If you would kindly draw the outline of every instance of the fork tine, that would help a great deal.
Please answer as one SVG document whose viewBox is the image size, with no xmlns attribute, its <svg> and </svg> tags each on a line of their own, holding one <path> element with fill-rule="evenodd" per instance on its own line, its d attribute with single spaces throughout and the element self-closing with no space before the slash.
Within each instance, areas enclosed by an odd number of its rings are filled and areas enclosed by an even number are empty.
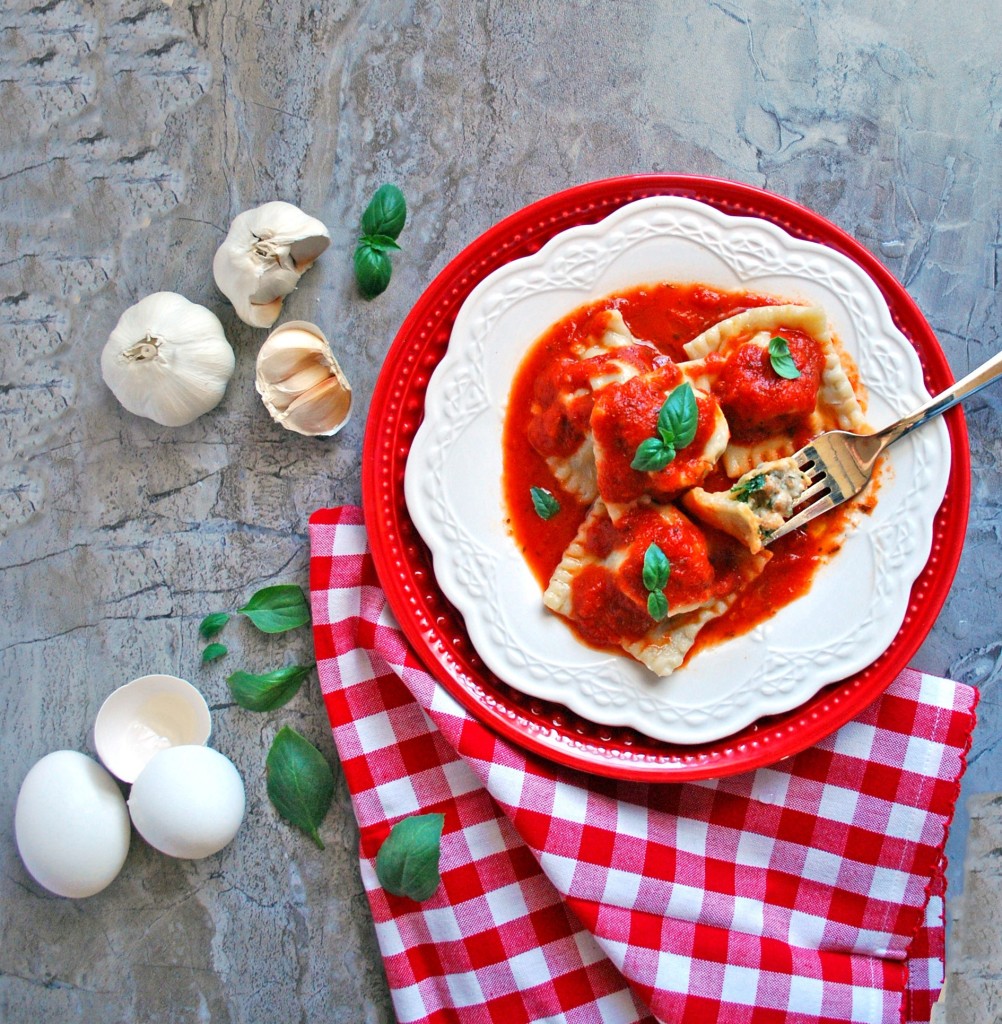
<svg viewBox="0 0 1002 1024">
<path fill-rule="evenodd" d="M 816 450 L 812 445 L 808 445 L 793 454 L 792 458 L 799 469 L 806 472 L 809 467 L 814 465 L 819 461 Z"/>
<path fill-rule="evenodd" d="M 829 493 L 818 499 L 788 520 L 766 540 L 768 544 L 803 526 L 838 504 L 833 495 Z"/>
<path fill-rule="evenodd" d="M 830 489 L 830 484 L 826 475 L 822 474 L 817 480 L 800 495 L 796 502 L 798 506 L 810 501 L 823 492 Z"/>
</svg>

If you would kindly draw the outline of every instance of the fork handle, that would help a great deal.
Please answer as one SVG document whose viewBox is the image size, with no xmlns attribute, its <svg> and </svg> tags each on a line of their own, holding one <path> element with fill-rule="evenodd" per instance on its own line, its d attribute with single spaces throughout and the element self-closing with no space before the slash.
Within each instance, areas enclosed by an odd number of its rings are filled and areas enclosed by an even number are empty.
<svg viewBox="0 0 1002 1024">
<path fill-rule="evenodd" d="M 1002 352 L 1001 350 L 972 372 L 945 390 L 915 411 L 875 433 L 873 437 L 883 439 L 882 448 L 892 443 L 905 434 L 946 411 L 983 388 L 1002 377 Z"/>
</svg>

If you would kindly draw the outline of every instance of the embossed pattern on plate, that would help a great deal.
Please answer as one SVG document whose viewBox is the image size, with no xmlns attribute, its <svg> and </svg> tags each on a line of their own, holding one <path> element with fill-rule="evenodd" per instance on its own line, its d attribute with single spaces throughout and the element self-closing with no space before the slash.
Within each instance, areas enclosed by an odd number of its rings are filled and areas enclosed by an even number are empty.
<svg viewBox="0 0 1002 1024">
<path fill-rule="evenodd" d="M 926 396 L 921 365 L 910 343 L 897 329 L 880 291 L 858 265 L 831 248 L 795 238 L 766 220 L 726 215 L 707 205 L 677 196 L 658 196 L 624 206 L 599 223 L 570 229 L 550 240 L 540 251 L 496 270 L 472 291 L 457 317 L 447 352 L 428 383 L 424 421 L 414 439 L 404 476 L 408 511 L 434 558 L 435 575 L 443 592 L 462 614 L 475 649 L 498 678 L 531 696 L 560 703 L 597 724 L 631 728 L 664 743 L 698 744 L 729 736 L 761 717 L 785 712 L 873 662 L 895 637 L 908 608 L 912 585 L 929 559 L 935 515 L 946 490 L 951 448 L 945 424 L 934 422 L 896 447 L 882 482 L 877 509 L 851 533 L 843 550 L 819 575 L 810 593 L 743 637 L 702 652 L 670 679 L 658 680 L 636 662 L 581 646 L 560 619 L 542 609 L 539 589 L 504 528 L 500 438 L 509 383 L 527 346 L 550 324 L 583 303 L 621 289 L 656 280 L 700 280 L 724 288 L 745 288 L 823 305 L 869 391 L 869 422 L 878 427 L 921 403 Z"/>
</svg>

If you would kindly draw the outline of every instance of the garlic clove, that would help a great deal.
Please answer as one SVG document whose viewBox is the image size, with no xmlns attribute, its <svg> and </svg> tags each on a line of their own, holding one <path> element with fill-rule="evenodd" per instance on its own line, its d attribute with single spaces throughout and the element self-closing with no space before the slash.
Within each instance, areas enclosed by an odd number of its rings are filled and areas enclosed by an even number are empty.
<svg viewBox="0 0 1002 1024">
<path fill-rule="evenodd" d="M 295 289 L 302 274 L 309 269 L 330 243 L 329 233 L 322 223 L 291 204 L 277 200 L 241 213 L 233 220 L 226 238 L 215 254 L 212 270 L 217 286 L 231 302 L 239 317 L 251 326 L 270 327 L 280 314 L 283 298 Z"/>
<path fill-rule="evenodd" d="M 260 349 L 257 359 L 256 386 L 269 413 L 274 420 L 286 428 L 308 436 L 329 436 L 335 434 L 349 421 L 352 401 L 351 387 L 335 357 L 325 336 L 315 325 L 300 321 L 293 321 L 282 325 L 270 334 Z"/>
<path fill-rule="evenodd" d="M 349 419 L 351 406 L 351 393 L 339 377 L 331 377 L 299 396 L 286 410 L 285 425 L 305 435 L 329 435 L 341 429 Z"/>
<path fill-rule="evenodd" d="M 128 411 L 171 427 L 189 423 L 218 404 L 234 371 L 235 358 L 218 319 L 207 309 L 171 292 L 159 292 L 148 296 L 123 312 L 102 352 L 101 359 L 102 376 L 118 400 Z"/>
</svg>

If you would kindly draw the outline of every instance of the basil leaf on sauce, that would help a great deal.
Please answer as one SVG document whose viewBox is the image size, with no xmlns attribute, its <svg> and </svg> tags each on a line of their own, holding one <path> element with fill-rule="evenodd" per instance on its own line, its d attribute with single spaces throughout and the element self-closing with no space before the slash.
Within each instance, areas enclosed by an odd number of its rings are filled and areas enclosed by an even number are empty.
<svg viewBox="0 0 1002 1024">
<path fill-rule="evenodd" d="M 643 472 L 657 472 L 664 468 L 675 458 L 676 452 L 674 445 L 670 441 L 666 442 L 662 437 L 653 437 L 645 440 L 638 447 L 631 463 L 631 468 Z"/>
<path fill-rule="evenodd" d="M 438 887 L 441 881 L 439 866 L 444 816 L 441 812 L 406 817 L 395 825 L 377 853 L 376 872 L 379 882 L 386 891 L 397 896 L 404 896 L 416 901 L 428 899 Z"/>
<path fill-rule="evenodd" d="M 664 468 L 675 458 L 678 449 L 687 446 L 694 439 L 698 425 L 698 409 L 691 385 L 687 382 L 671 392 L 660 409 L 656 426 L 656 436 L 646 439 L 638 446 L 630 467 L 641 472 L 657 472 Z"/>
<path fill-rule="evenodd" d="M 654 621 L 661 621 L 668 615 L 669 607 L 664 591 L 670 575 L 670 562 L 658 545 L 652 542 L 645 552 L 642 574 L 644 586 L 648 593 L 647 606 L 648 612 Z"/>
<path fill-rule="evenodd" d="M 744 502 L 748 502 L 752 494 L 764 488 L 765 484 L 765 478 L 764 474 L 757 474 L 744 481 L 740 482 L 731 487 L 730 491 L 736 500 Z"/>
<path fill-rule="evenodd" d="M 686 382 L 671 392 L 661 409 L 658 420 L 658 432 L 664 441 L 670 440 L 665 435 L 670 433 L 670 439 L 676 448 L 684 448 L 693 441 L 698 425 L 698 409 L 693 390 L 690 383 Z"/>
<path fill-rule="evenodd" d="M 652 619 L 659 622 L 666 618 L 668 613 L 669 608 L 668 603 L 663 591 L 658 590 L 652 592 L 648 595 L 647 608 Z"/>
<path fill-rule="evenodd" d="M 786 340 L 777 336 L 770 340 L 768 348 L 770 362 L 774 371 L 781 377 L 785 379 L 796 379 L 802 376 L 794 361 L 790 352 L 789 346 Z"/>
<path fill-rule="evenodd" d="M 670 562 L 656 543 L 651 543 L 645 553 L 643 565 L 643 580 L 645 588 L 649 591 L 663 590 L 667 584 L 670 573 Z"/>
<path fill-rule="evenodd" d="M 549 490 L 535 486 L 530 488 L 530 493 L 535 512 L 542 520 L 548 520 L 554 517 L 560 510 L 560 503 Z"/>
</svg>

